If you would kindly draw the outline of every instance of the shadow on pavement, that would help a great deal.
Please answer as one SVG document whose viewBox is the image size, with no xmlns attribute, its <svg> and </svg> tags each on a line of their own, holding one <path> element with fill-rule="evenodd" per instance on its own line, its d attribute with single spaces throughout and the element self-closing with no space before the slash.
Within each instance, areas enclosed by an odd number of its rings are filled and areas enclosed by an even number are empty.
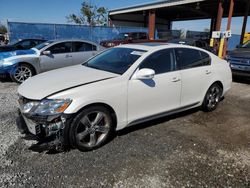
<svg viewBox="0 0 250 188">
<path fill-rule="evenodd" d="M 250 75 L 249 78 L 245 77 L 233 77 L 233 82 L 235 82 L 245 84 L 249 84 L 250 86 Z"/>
<path fill-rule="evenodd" d="M 117 132 L 117 136 L 120 136 L 128 134 L 132 132 L 134 132 L 143 129 L 153 126 L 154 126 L 161 123 L 167 122 L 167 121 L 182 117 L 189 115 L 196 112 L 200 111 L 200 108 L 198 107 L 193 109 L 192 109 L 175 114 L 167 116 L 153 120 L 142 123 L 125 128 L 124 129 Z"/>
<path fill-rule="evenodd" d="M 12 82 L 11 78 L 10 77 L 6 77 L 2 78 L 0 76 L 0 83 L 3 82 L 1 83 Z"/>
</svg>

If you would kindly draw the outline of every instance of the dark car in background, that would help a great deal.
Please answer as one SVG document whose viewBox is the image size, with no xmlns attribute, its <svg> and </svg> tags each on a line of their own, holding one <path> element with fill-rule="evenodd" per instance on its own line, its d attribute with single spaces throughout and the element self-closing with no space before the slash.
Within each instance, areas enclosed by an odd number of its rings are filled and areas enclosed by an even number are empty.
<svg viewBox="0 0 250 188">
<path fill-rule="evenodd" d="M 140 43 L 138 42 L 148 40 L 148 34 L 145 32 L 129 32 L 125 33 L 120 33 L 116 38 L 109 40 L 102 41 L 101 40 L 100 45 L 105 47 L 108 48 L 116 46 L 123 44 L 136 43 Z"/>
<path fill-rule="evenodd" d="M 173 39 L 168 41 L 168 43 L 180 44 L 193 46 L 197 47 L 210 51 L 210 52 L 214 53 L 214 52 L 213 48 L 210 47 L 208 42 L 207 40 L 199 39 L 188 38 L 186 39 Z"/>
<path fill-rule="evenodd" d="M 250 40 L 248 41 L 242 45 L 238 46 L 237 47 L 235 50 L 229 51 L 227 56 L 226 58 L 230 64 L 233 75 L 234 76 L 242 77 L 246 77 L 250 78 Z"/>
<path fill-rule="evenodd" d="M 37 45 L 46 41 L 47 40 L 41 39 L 24 39 L 20 40 L 12 44 L 3 46 L 0 46 L 0 52 L 4 52 L 18 50 L 24 50 L 32 48 Z"/>
</svg>

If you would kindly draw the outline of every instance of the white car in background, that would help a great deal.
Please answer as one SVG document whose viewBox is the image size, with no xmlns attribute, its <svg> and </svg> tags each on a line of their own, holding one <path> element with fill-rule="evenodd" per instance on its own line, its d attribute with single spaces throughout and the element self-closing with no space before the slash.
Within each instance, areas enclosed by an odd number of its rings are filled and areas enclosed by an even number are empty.
<svg viewBox="0 0 250 188">
<path fill-rule="evenodd" d="M 41 138 L 53 137 L 53 142 L 47 143 L 49 146 L 56 145 L 71 146 L 83 151 L 96 149 L 106 143 L 115 130 L 120 130 L 126 127 L 171 114 L 197 107 L 201 107 L 205 111 L 211 111 L 215 109 L 223 96 L 231 88 L 232 76 L 231 71 L 228 63 L 208 51 L 198 48 L 189 46 L 174 44 L 155 44 L 151 44 L 129 45 L 125 45 L 109 49 L 94 57 L 83 64 L 60 69 L 41 74 L 31 78 L 23 83 L 18 89 L 20 106 L 20 115 L 17 121 L 17 124 L 22 133 L 31 133 Z"/>
<path fill-rule="evenodd" d="M 69 39 L 67 40 L 53 40 L 47 41 L 38 45 L 31 49 L 27 50 L 19 50 L 11 52 L 4 52 L 0 54 L 0 74 L 9 74 L 13 81 L 20 83 L 24 82 L 27 79 L 37 74 L 51 70 L 74 65 L 80 64 L 104 50 L 105 48 L 99 45 L 92 42 L 78 39 Z"/>
</svg>

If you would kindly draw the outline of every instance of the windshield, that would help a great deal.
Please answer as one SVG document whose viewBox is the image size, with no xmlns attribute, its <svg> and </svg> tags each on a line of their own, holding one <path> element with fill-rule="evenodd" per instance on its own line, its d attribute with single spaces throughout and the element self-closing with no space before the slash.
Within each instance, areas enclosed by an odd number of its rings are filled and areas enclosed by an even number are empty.
<svg viewBox="0 0 250 188">
<path fill-rule="evenodd" d="M 35 46 L 34 48 L 38 49 L 39 50 L 40 50 L 45 47 L 54 42 L 55 41 L 48 41 L 44 42 Z"/>
<path fill-rule="evenodd" d="M 114 73 L 118 74 L 122 74 L 127 71 L 130 66 L 144 53 L 147 51 L 128 48 L 110 48 L 112 49 L 107 50 L 91 59 L 83 65 L 89 67 Z"/>
<path fill-rule="evenodd" d="M 241 46 L 239 47 L 242 48 L 250 48 L 250 40 L 248 41 Z"/>
</svg>

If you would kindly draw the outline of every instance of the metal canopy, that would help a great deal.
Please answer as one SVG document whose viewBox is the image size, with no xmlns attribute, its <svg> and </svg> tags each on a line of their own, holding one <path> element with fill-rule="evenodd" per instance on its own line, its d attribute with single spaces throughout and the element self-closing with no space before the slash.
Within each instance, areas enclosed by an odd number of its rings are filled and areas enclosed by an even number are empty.
<svg viewBox="0 0 250 188">
<path fill-rule="evenodd" d="M 109 15 L 112 20 L 129 21 L 133 22 L 137 21 L 137 17 L 125 16 L 128 15 L 147 15 L 149 10 L 156 9 L 156 16 L 163 19 L 173 21 L 191 20 L 200 19 L 208 19 L 216 17 L 218 8 L 218 0 L 170 0 L 166 1 L 161 1 L 153 3 L 144 4 L 123 8 L 113 10 L 109 11 Z M 233 16 L 244 16 L 246 4 L 247 0 L 235 0 L 234 11 Z M 229 0 L 224 0 L 224 8 L 223 17 L 227 17 L 229 12 Z"/>
</svg>

